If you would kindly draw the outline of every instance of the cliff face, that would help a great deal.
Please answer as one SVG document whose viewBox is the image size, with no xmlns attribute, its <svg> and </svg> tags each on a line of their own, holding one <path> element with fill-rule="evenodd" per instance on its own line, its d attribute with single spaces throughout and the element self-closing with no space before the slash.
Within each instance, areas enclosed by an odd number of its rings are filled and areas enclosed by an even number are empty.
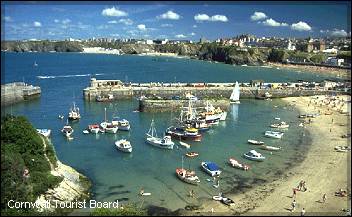
<svg viewBox="0 0 352 217">
<path fill-rule="evenodd" d="M 118 43 L 98 42 L 71 42 L 65 41 L 57 42 L 41 41 L 39 42 L 2 42 L 1 47 L 2 50 L 18 52 L 26 52 L 30 51 L 47 52 L 53 51 L 62 52 L 82 52 L 84 47 L 97 47 L 117 49 L 121 50 L 125 54 L 135 54 L 159 52 L 162 53 L 174 53 L 180 55 L 189 56 L 203 60 L 208 60 L 222 62 L 229 64 L 233 64 L 240 65 L 244 64 L 251 65 L 259 65 L 268 60 L 269 50 L 254 48 L 243 49 L 232 46 L 223 46 L 215 43 L 197 44 L 170 44 L 158 45 Z"/>
</svg>

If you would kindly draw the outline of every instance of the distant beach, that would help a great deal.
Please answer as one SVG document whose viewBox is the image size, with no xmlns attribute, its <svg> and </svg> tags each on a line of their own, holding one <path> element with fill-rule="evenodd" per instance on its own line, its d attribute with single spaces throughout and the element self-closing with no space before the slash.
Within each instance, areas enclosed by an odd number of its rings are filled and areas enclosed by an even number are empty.
<svg viewBox="0 0 352 217">
<path fill-rule="evenodd" d="M 318 66 L 298 65 L 289 64 L 275 63 L 270 62 L 269 61 L 268 66 L 279 68 L 285 68 L 295 70 L 297 71 L 301 69 L 302 73 L 307 72 L 320 73 L 328 75 L 332 75 L 336 77 L 342 78 L 346 78 L 350 79 L 351 77 L 351 69 L 345 69 L 328 67 Z"/>
<path fill-rule="evenodd" d="M 320 96 L 315 99 L 312 97 L 298 97 L 284 98 L 283 100 L 292 106 L 296 106 L 302 114 L 320 112 L 321 115 L 312 119 L 312 123 L 304 125 L 312 139 L 312 144 L 307 149 L 306 157 L 303 162 L 297 162 L 298 166 L 294 167 L 274 182 L 265 184 L 257 187 L 243 194 L 230 195 L 226 195 L 235 201 L 236 205 L 230 209 L 226 206 L 216 201 L 211 200 L 204 205 L 202 210 L 198 210 L 192 214 L 197 215 L 197 212 L 208 213 L 213 209 L 215 214 L 219 213 L 221 215 L 233 213 L 255 215 L 265 214 L 266 215 L 293 215 L 301 212 L 302 208 L 305 208 L 307 216 L 310 213 L 314 215 L 342 215 L 347 214 L 342 210 L 347 209 L 351 210 L 351 202 L 350 197 L 341 197 L 335 196 L 335 192 L 341 189 L 346 190 L 350 196 L 351 190 L 351 180 L 348 178 L 351 173 L 351 169 L 348 165 L 350 160 L 350 153 L 336 152 L 333 148 L 338 145 L 350 145 L 350 139 L 343 138 L 340 136 L 350 132 L 350 103 L 344 103 L 342 110 L 343 115 L 331 106 L 319 105 L 327 98 Z M 306 180 L 307 192 L 298 191 L 296 198 L 297 203 L 295 212 L 291 212 L 291 204 L 293 200 L 293 188 L 296 188 L 301 180 Z M 350 100 L 350 96 L 339 96 L 339 99 Z M 324 204 L 322 200 L 323 194 L 327 194 L 327 199 Z M 332 115 L 324 115 L 326 114 L 332 111 Z M 349 111 L 349 115 L 344 114 Z"/>
</svg>

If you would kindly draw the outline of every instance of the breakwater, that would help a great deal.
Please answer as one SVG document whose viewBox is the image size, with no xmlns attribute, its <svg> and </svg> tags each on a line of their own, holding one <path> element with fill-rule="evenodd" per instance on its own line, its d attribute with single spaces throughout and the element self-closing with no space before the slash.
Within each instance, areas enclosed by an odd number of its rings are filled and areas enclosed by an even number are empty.
<svg viewBox="0 0 352 217">
<path fill-rule="evenodd" d="M 39 97 L 41 94 L 41 88 L 38 86 L 29 85 L 23 82 L 12 82 L 14 83 L 10 83 L 2 85 L 1 86 L 1 106 L 5 106 L 9 105 L 26 100 L 27 100 Z"/>
<path fill-rule="evenodd" d="M 234 83 L 133 83 L 125 84 L 118 80 L 97 80 L 93 78 L 91 81 L 91 85 L 83 90 L 84 99 L 88 101 L 95 101 L 97 97 L 107 97 L 108 95 L 112 95 L 114 100 L 131 98 L 145 96 L 149 99 L 171 99 L 174 97 L 183 98 L 187 93 L 191 93 L 201 99 L 216 99 L 229 98 L 234 88 Z M 319 95 L 344 94 L 347 92 L 341 91 L 330 90 L 324 86 L 326 84 L 316 84 L 316 86 L 307 88 L 302 86 L 302 83 L 292 84 L 284 86 L 280 83 L 249 82 L 240 84 L 240 98 L 254 98 L 263 95 L 267 92 L 271 94 L 273 98 L 293 97 Z"/>
</svg>

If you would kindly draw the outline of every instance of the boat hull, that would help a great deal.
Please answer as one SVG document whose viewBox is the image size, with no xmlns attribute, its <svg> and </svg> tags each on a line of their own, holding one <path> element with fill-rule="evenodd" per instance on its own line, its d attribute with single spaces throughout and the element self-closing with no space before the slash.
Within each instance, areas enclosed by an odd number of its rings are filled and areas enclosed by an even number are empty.
<svg viewBox="0 0 352 217">
<path fill-rule="evenodd" d="M 163 144 L 161 141 L 163 140 L 158 138 L 148 137 L 150 138 L 146 138 L 146 143 L 147 143 L 156 147 L 164 149 L 173 149 L 174 144 L 172 143 L 167 144 Z"/>
<path fill-rule="evenodd" d="M 197 184 L 201 182 L 200 181 L 197 176 L 197 179 L 192 179 L 185 177 L 181 175 L 182 171 L 182 169 L 181 168 L 177 168 L 176 171 L 176 176 L 182 181 L 186 183 L 194 185 L 199 185 Z M 185 171 L 184 169 L 183 171 Z"/>
<path fill-rule="evenodd" d="M 254 161 L 264 161 L 265 159 L 265 157 L 263 157 L 259 158 L 250 156 L 246 154 L 244 154 L 244 157 L 247 159 Z"/>
<path fill-rule="evenodd" d="M 214 170 L 216 171 L 209 170 L 204 162 L 201 163 L 201 168 L 206 172 L 213 177 L 215 176 L 219 176 L 221 173 L 221 171 L 219 170 Z"/>
</svg>

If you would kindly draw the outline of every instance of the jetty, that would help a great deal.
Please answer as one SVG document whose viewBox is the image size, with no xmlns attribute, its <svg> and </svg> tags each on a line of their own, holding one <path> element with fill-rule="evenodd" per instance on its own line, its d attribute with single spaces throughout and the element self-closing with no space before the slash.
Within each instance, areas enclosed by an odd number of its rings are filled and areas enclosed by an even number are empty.
<svg viewBox="0 0 352 217">
<path fill-rule="evenodd" d="M 38 86 L 29 85 L 29 84 L 22 82 L 12 82 L 14 83 L 10 83 L 2 85 L 1 86 L 1 107 L 10 105 L 19 102 L 26 100 L 34 99 L 40 97 L 41 93 L 41 88 Z"/>
<path fill-rule="evenodd" d="M 139 83 L 125 83 L 120 80 L 99 80 L 92 78 L 90 82 L 90 86 L 83 90 L 83 96 L 86 101 L 95 101 L 99 97 L 107 98 L 107 96 L 112 96 L 113 100 L 128 99 L 136 98 L 140 99 L 139 111 L 143 111 L 154 110 L 161 111 L 167 108 L 172 109 L 178 108 L 186 104 L 182 100 L 186 94 L 191 94 L 202 100 L 212 100 L 212 104 L 216 107 L 228 107 L 229 103 L 224 101 L 228 100 L 236 83 L 165 83 L 161 82 Z M 320 95 L 334 95 L 349 94 L 350 90 L 350 82 L 338 82 L 324 81 L 320 83 L 313 82 L 308 84 L 304 82 L 288 83 L 266 83 L 261 80 L 252 80 L 247 83 L 240 83 L 240 99 L 250 98 L 255 98 L 269 93 L 272 98 L 294 97 Z"/>
</svg>

